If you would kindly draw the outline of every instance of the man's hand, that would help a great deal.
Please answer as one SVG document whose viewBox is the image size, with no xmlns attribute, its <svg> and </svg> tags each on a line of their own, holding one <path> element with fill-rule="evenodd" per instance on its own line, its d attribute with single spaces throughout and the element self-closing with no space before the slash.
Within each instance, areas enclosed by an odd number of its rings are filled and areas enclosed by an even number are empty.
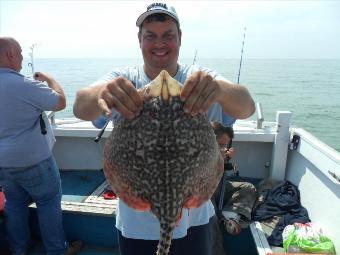
<svg viewBox="0 0 340 255">
<path fill-rule="evenodd" d="M 221 151 L 222 156 L 224 160 L 231 159 L 234 155 L 235 151 L 233 147 L 232 147 L 228 149 L 226 148 L 222 148 Z"/>
<path fill-rule="evenodd" d="M 41 72 L 35 72 L 33 77 L 34 77 L 35 80 L 38 80 L 43 82 L 47 81 L 46 82 L 53 80 L 53 78 L 49 75 L 45 73 Z"/>
<path fill-rule="evenodd" d="M 188 77 L 184 84 L 183 89 L 181 93 L 181 98 L 184 102 L 184 110 L 194 116 L 200 113 L 207 111 L 210 106 L 214 103 L 217 102 L 218 96 L 220 93 L 220 88 L 217 82 L 213 78 L 212 76 L 206 73 L 201 71 L 197 71 Z"/>
<path fill-rule="evenodd" d="M 181 94 L 181 98 L 184 103 L 184 110 L 193 116 L 207 111 L 212 104 L 216 103 L 220 104 L 224 112 L 230 116 L 237 119 L 244 119 L 249 117 L 255 110 L 255 104 L 248 91 L 244 86 L 237 84 L 233 84 L 224 80 L 216 80 L 210 75 L 202 71 L 197 71 L 188 77 L 184 84 Z"/>
<path fill-rule="evenodd" d="M 225 158 L 230 159 L 234 156 L 235 151 L 233 147 L 230 148 L 225 150 Z"/>
<path fill-rule="evenodd" d="M 38 80 L 42 82 L 46 82 L 48 86 L 49 87 L 53 90 L 59 95 L 59 99 L 57 104 L 53 109 L 53 111 L 59 111 L 65 109 L 66 105 L 66 98 L 64 92 L 62 88 L 57 81 L 54 80 L 53 77 L 48 74 L 41 72 L 35 72 L 33 77 L 34 77 L 35 80 Z"/>
<path fill-rule="evenodd" d="M 103 85 L 98 94 L 97 102 L 100 109 L 103 114 L 107 117 L 111 117 L 111 108 L 113 108 L 118 112 L 124 117 L 128 119 L 132 119 L 138 115 L 142 109 L 143 105 L 143 101 L 141 97 L 138 93 L 136 89 L 130 81 L 123 77 L 117 77 Z"/>
</svg>

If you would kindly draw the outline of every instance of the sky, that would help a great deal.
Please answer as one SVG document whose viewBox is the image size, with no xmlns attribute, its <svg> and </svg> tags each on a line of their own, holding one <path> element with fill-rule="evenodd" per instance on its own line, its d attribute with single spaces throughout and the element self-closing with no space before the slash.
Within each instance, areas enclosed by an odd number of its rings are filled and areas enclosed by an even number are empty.
<svg viewBox="0 0 340 255">
<path fill-rule="evenodd" d="M 180 58 L 193 58 L 197 49 L 199 58 L 239 58 L 241 50 L 244 31 L 245 35 L 244 55 L 248 58 L 260 58 L 265 59 L 278 58 L 311 59 L 323 58 L 328 59 L 340 59 L 340 1 L 251 1 L 167 1 L 166 3 L 174 6 L 178 13 L 183 34 Z M 0 35 L 15 37 L 22 46 L 24 58 L 28 53 L 31 45 L 36 43 L 35 58 L 140 58 L 141 54 L 137 38 L 138 29 L 135 25 L 137 17 L 146 10 L 146 6 L 153 1 L 80 1 L 52 0 L 29 1 L 0 0 Z"/>
</svg>

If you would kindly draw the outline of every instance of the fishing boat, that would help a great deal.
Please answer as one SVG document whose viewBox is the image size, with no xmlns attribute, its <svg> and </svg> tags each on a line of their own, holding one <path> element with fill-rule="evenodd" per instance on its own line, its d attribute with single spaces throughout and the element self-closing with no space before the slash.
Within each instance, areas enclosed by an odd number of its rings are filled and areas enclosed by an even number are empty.
<svg viewBox="0 0 340 255">
<path fill-rule="evenodd" d="M 287 111 L 277 111 L 275 122 L 269 122 L 264 120 L 260 104 L 257 104 L 257 120 L 237 120 L 234 126 L 235 136 L 233 142 L 233 146 L 237 152 L 233 160 L 237 167 L 240 177 L 255 184 L 264 179 L 269 178 L 280 181 L 286 180 L 297 186 L 300 192 L 301 203 L 308 211 L 311 221 L 321 227 L 323 231 L 333 242 L 337 251 L 340 251 L 340 221 L 338 217 L 340 210 L 340 154 L 336 151 L 303 129 L 290 126 L 291 112 Z M 68 240 L 82 240 L 84 244 L 83 249 L 79 254 L 93 255 L 118 254 L 118 244 L 115 229 L 115 213 L 118 199 L 104 199 L 103 193 L 107 190 L 108 186 L 102 171 L 103 149 L 106 139 L 114 127 L 109 125 L 104 132 L 102 138 L 99 142 L 93 142 L 100 130 L 93 127 L 92 123 L 74 118 L 56 119 L 53 113 L 48 113 L 49 118 L 56 138 L 53 152 L 60 170 L 63 191 L 62 204 L 64 228 Z M 242 231 L 240 235 L 234 236 L 224 233 L 224 245 L 228 254 L 257 254 L 262 255 L 284 253 L 282 248 L 270 246 L 265 232 L 260 222 L 253 222 L 250 226 Z M 36 240 L 40 240 L 35 205 L 30 204 L 32 233 Z M 36 242 L 29 254 L 34 255 L 44 254 L 42 245 Z"/>
</svg>

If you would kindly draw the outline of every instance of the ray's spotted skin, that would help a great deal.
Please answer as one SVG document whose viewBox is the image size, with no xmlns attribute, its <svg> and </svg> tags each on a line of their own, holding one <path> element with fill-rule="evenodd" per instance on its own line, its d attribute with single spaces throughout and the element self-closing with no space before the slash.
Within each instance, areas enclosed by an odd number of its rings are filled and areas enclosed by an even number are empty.
<svg viewBox="0 0 340 255">
<path fill-rule="evenodd" d="M 150 210 L 160 221 L 160 238 L 158 246 L 157 255 L 168 255 L 171 243 L 172 232 L 181 214 L 182 208 L 193 208 L 198 207 L 210 198 L 216 187 L 223 171 L 223 160 L 218 147 L 213 130 L 205 114 L 200 114 L 194 117 L 184 112 L 182 102 L 179 97 L 182 86 L 165 71 L 162 71 L 151 83 L 139 91 L 143 97 L 144 103 L 142 112 L 133 120 L 121 118 L 116 124 L 106 144 L 104 152 L 104 172 L 108 181 L 117 195 L 130 207 L 140 211 Z"/>
</svg>

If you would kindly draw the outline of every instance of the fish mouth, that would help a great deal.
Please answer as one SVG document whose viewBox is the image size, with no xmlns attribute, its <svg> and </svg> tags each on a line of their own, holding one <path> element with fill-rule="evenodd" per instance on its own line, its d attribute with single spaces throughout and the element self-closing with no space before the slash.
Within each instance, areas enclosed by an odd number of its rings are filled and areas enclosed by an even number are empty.
<svg viewBox="0 0 340 255">
<path fill-rule="evenodd" d="M 159 97 L 164 101 L 169 101 L 170 97 L 173 97 L 180 96 L 180 91 L 181 93 L 182 86 L 178 81 L 171 77 L 167 71 L 166 70 L 162 70 L 159 74 L 154 80 L 144 87 L 144 95 L 146 98 L 155 97 Z"/>
</svg>

